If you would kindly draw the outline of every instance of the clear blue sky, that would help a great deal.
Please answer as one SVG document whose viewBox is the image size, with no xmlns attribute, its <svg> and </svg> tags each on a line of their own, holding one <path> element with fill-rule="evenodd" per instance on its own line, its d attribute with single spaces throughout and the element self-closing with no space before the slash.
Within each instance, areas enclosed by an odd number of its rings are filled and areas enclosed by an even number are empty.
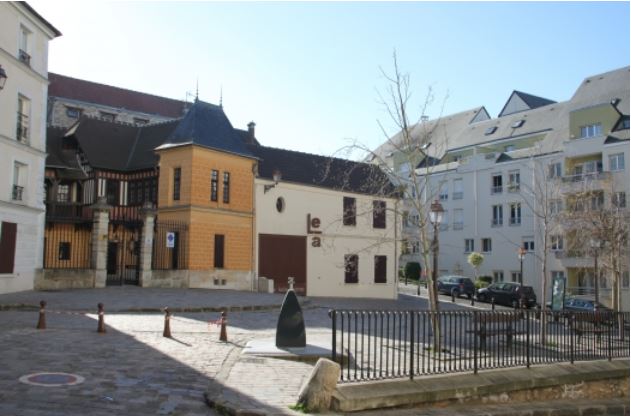
<svg viewBox="0 0 631 416">
<path fill-rule="evenodd" d="M 629 65 L 629 2 L 569 2 L 497 3 L 493 2 L 413 3 L 286 3 L 118 2 L 114 3 L 39 1 L 29 3 L 64 34 L 50 44 L 49 70 L 66 75 L 183 100 L 187 91 L 194 92 L 198 77 L 201 100 L 217 103 L 222 86 L 225 111 L 235 127 L 244 128 L 251 119 L 257 123 L 257 137 L 265 145 L 330 155 L 352 138 L 375 147 L 385 140 L 376 120 L 388 121 L 376 94 L 386 86 L 378 67 L 391 68 L 391 54 L 396 47 L 401 68 L 410 74 L 414 99 L 410 110 L 418 113 L 428 85 L 435 89 L 436 102 L 427 115 L 438 116 L 443 97 L 449 92 L 444 113 L 460 112 L 484 104 L 494 118 L 514 89 L 560 101 L 569 99 L 584 77 Z"/>
</svg>

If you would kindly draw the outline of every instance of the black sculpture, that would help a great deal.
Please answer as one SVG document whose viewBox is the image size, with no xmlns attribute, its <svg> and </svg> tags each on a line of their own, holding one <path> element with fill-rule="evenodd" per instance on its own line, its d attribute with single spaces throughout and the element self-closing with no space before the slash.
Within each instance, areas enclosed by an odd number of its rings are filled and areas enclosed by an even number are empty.
<svg viewBox="0 0 631 416">
<path fill-rule="evenodd" d="M 276 341 L 276 347 L 281 348 L 298 348 L 306 346 L 306 339 L 304 319 L 302 311 L 296 295 L 293 288 L 294 279 L 289 277 L 289 288 L 284 298 L 277 324 Z"/>
</svg>

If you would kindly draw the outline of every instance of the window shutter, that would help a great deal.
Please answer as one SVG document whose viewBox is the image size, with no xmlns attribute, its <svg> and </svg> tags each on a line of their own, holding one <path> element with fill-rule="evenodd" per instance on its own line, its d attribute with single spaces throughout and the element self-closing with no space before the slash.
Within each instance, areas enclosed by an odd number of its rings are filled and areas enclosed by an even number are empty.
<svg viewBox="0 0 631 416">
<path fill-rule="evenodd" d="M 14 269 L 15 251 L 16 245 L 17 223 L 2 222 L 2 227 L 0 235 L 0 273 L 13 273 Z"/>
</svg>

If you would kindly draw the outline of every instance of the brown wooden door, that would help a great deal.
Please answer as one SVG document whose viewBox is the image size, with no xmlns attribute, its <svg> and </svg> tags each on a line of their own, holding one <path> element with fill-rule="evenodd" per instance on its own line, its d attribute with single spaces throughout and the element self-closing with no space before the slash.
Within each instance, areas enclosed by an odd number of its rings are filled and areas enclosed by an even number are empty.
<svg viewBox="0 0 631 416">
<path fill-rule="evenodd" d="M 259 247 L 258 251 L 259 259 L 259 275 L 274 280 L 274 287 L 276 292 L 285 292 L 288 288 L 288 277 L 294 277 L 295 280 L 294 287 L 296 293 L 302 295 L 307 295 L 306 274 L 306 251 L 307 243 L 306 236 L 293 236 L 281 235 L 259 234 Z"/>
</svg>

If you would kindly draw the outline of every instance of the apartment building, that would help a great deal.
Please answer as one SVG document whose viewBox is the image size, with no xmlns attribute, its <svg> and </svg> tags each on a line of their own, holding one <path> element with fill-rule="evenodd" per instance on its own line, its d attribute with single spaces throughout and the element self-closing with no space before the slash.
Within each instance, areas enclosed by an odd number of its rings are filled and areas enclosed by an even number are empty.
<svg viewBox="0 0 631 416">
<path fill-rule="evenodd" d="M 0 94 L 0 293 L 32 289 L 35 276 L 42 265 L 42 246 L 44 238 L 44 197 L 43 186 L 46 151 L 46 100 L 48 84 L 48 42 L 62 34 L 25 2 L 1 2 L 0 7 Z"/>
<path fill-rule="evenodd" d="M 445 211 L 439 234 L 439 274 L 455 273 L 473 276 L 474 272 L 467 262 L 467 255 L 474 251 L 484 254 L 485 259 L 478 274 L 491 276 L 497 281 L 521 281 L 534 287 L 540 298 L 543 267 L 549 279 L 564 278 L 567 293 L 593 295 L 595 291 L 594 271 L 598 267 L 600 301 L 611 306 L 614 293 L 620 293 L 624 309 L 628 311 L 628 233 L 619 255 L 626 256 L 626 261 L 619 261 L 614 268 L 611 263 L 612 255 L 604 241 L 598 252 L 585 246 L 586 241 L 596 239 L 596 231 L 577 233 L 577 218 L 604 212 L 621 217 L 620 227 L 628 229 L 629 157 L 629 67 L 585 78 L 569 101 L 557 102 L 517 91 L 512 93 L 497 118 L 491 118 L 483 107 L 435 120 L 424 121 L 413 127 L 412 136 L 424 148 L 414 166 L 402 162 L 401 152 L 394 145 L 401 135 L 396 136 L 377 150 L 377 154 L 399 173 L 415 170 L 418 180 L 427 184 L 419 198 L 426 201 L 439 200 Z M 408 246 L 402 261 L 422 261 L 422 246 L 414 234 L 414 227 L 404 227 L 403 234 Z M 406 218 L 419 219 L 411 207 Z M 594 262 L 595 255 L 600 255 L 600 265 Z M 613 287 L 618 281 L 621 286 L 617 292 Z"/>
</svg>

